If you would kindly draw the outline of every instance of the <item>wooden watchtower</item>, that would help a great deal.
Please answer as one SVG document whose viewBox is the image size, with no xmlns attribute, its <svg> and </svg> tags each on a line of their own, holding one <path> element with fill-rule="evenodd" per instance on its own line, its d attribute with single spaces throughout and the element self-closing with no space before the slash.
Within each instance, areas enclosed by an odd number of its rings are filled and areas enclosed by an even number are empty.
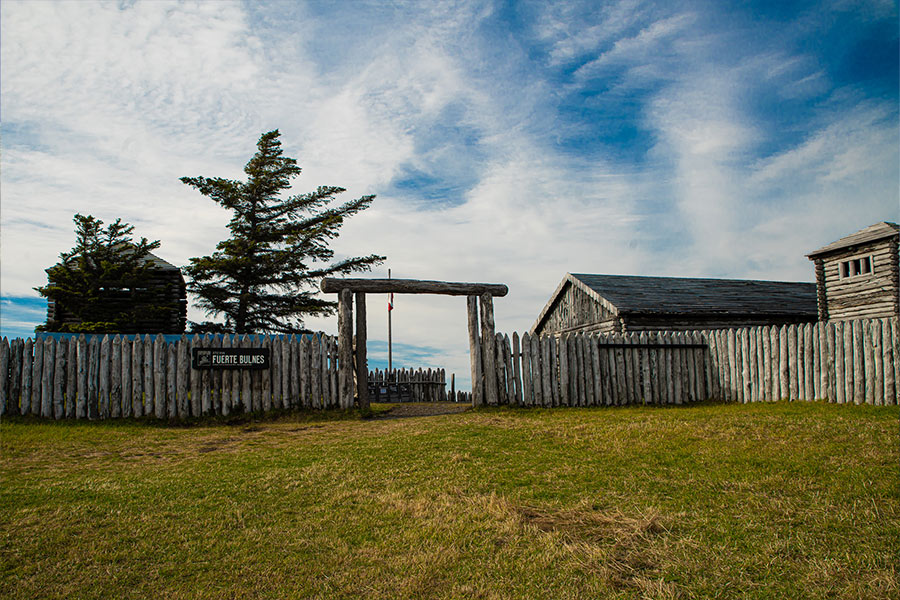
<svg viewBox="0 0 900 600">
<path fill-rule="evenodd" d="M 806 255 L 815 265 L 817 288 L 818 317 L 820 321 L 892 317 L 900 317 L 900 269 L 898 265 L 898 239 L 900 235 L 900 226 L 890 222 L 880 222 L 831 243 Z"/>
</svg>

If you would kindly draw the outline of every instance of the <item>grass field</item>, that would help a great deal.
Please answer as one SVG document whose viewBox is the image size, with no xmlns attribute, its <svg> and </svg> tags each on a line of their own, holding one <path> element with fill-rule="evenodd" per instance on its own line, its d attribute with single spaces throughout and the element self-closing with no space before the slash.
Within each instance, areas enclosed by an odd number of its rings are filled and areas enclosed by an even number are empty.
<svg viewBox="0 0 900 600">
<path fill-rule="evenodd" d="M 142 423 L 53 423 L 13 420 L 0 423 L 0 598 L 897 598 L 900 594 L 900 440 L 897 408 L 803 403 L 648 408 L 525 410 L 492 409 L 432 417 L 364 420 L 354 413 L 296 414 L 269 421 L 171 427 Z"/>
</svg>

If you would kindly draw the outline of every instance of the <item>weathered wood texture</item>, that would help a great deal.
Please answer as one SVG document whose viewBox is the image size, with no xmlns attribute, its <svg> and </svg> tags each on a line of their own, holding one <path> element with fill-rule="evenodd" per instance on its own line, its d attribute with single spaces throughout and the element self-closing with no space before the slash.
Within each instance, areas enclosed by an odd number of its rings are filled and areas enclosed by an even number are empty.
<svg viewBox="0 0 900 600">
<path fill-rule="evenodd" d="M 468 296 L 474 295 L 478 296 L 487 293 L 495 297 L 502 297 L 508 295 L 508 286 L 500 284 L 474 283 L 465 283 L 404 279 L 373 279 L 351 278 L 323 278 L 321 286 L 322 291 L 326 293 L 339 293 L 344 289 L 359 293 L 394 293 L 455 295 Z"/>
<path fill-rule="evenodd" d="M 519 335 L 513 334 L 512 360 L 495 368 L 504 370 L 494 378 L 500 381 L 521 381 L 521 401 L 515 394 L 499 395 L 499 403 L 526 406 L 592 406 L 642 403 L 679 404 L 709 399 L 732 402 L 762 402 L 778 400 L 811 400 L 897 405 L 900 376 L 897 363 L 897 318 L 866 321 L 756 327 L 722 330 L 587 335 L 583 333 L 568 333 L 557 338 L 527 334 L 521 335 L 521 353 L 518 346 Z M 503 356 L 505 337 L 497 336 L 496 356 Z"/>
<path fill-rule="evenodd" d="M 368 373 L 364 380 L 368 383 L 369 396 L 372 401 L 379 402 L 426 402 L 457 401 L 455 390 L 448 394 L 445 369 L 429 369 L 424 370 L 396 369 L 390 371 L 377 369 Z M 455 380 L 455 376 L 451 375 L 451 381 Z"/>
<path fill-rule="evenodd" d="M 109 336 L 88 338 L 82 335 L 57 339 L 47 336 L 38 339 L 0 341 L 0 415 L 32 414 L 55 419 L 109 419 L 149 417 L 172 420 L 187 419 L 205 415 L 225 415 L 246 410 L 279 410 L 286 401 L 289 407 L 300 407 L 299 390 L 293 398 L 282 390 L 282 363 L 267 370 L 257 370 L 256 380 L 250 378 L 248 370 L 203 371 L 191 369 L 191 348 L 195 346 L 232 347 L 251 346 L 249 335 L 244 338 L 184 336 L 168 341 L 161 336 Z M 305 339 L 308 357 L 307 395 L 301 406 L 315 408 L 338 406 L 336 388 L 330 380 L 336 373 L 337 355 L 324 352 L 327 347 L 337 347 L 332 338 Z M 270 348 L 271 358 L 289 356 L 295 361 L 283 372 L 296 375 L 302 365 L 300 352 L 290 353 L 291 341 L 288 337 L 254 337 L 252 345 Z"/>
</svg>

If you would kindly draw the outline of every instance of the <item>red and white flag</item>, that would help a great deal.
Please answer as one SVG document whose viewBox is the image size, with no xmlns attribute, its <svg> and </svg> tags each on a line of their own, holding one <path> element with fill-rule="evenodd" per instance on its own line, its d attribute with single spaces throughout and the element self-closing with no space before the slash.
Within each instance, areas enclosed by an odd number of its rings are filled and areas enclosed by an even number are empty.
<svg viewBox="0 0 900 600">
<path fill-rule="evenodd" d="M 392 311 L 394 307 L 393 304 L 394 299 L 394 295 L 395 294 L 391 293 L 389 298 L 388 307 L 388 311 Z"/>
</svg>

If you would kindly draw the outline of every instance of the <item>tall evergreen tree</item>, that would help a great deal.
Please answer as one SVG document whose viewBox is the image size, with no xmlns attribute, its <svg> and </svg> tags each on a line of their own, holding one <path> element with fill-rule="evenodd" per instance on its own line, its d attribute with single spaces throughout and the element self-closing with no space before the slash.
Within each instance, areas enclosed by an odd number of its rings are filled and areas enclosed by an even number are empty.
<svg viewBox="0 0 900 600">
<path fill-rule="evenodd" d="M 374 198 L 371 194 L 334 207 L 328 206 L 344 188 L 323 185 L 314 192 L 281 198 L 281 193 L 291 187 L 291 180 L 301 173 L 296 160 L 282 155 L 279 130 L 274 130 L 260 135 L 257 152 L 245 166 L 246 181 L 201 177 L 182 177 L 182 182 L 193 187 L 233 213 L 228 226 L 232 236 L 216 245 L 216 252 L 208 256 L 192 258 L 185 270 L 189 278 L 188 289 L 198 298 L 197 303 L 208 315 L 224 315 L 227 328 L 237 333 L 270 332 L 304 332 L 303 316 L 333 313 L 336 303 L 315 297 L 318 280 L 324 276 L 364 271 L 383 261 L 385 257 L 374 255 L 349 258 L 331 263 L 334 253 L 328 246 L 329 241 L 337 237 L 344 219 L 369 207 Z"/>
<path fill-rule="evenodd" d="M 153 265 L 147 258 L 149 253 L 160 246 L 159 240 L 151 242 L 143 238 L 136 242 L 131 237 L 134 227 L 118 219 L 104 228 L 102 220 L 76 213 L 74 220 L 76 227 L 76 244 L 71 250 L 60 254 L 60 262 L 47 269 L 48 284 L 34 289 L 60 307 L 73 322 L 49 319 L 46 323 L 38 327 L 37 331 L 82 332 L 113 332 L 126 330 L 138 317 L 171 309 L 157 304 L 155 295 L 148 282 L 152 275 Z"/>
</svg>

